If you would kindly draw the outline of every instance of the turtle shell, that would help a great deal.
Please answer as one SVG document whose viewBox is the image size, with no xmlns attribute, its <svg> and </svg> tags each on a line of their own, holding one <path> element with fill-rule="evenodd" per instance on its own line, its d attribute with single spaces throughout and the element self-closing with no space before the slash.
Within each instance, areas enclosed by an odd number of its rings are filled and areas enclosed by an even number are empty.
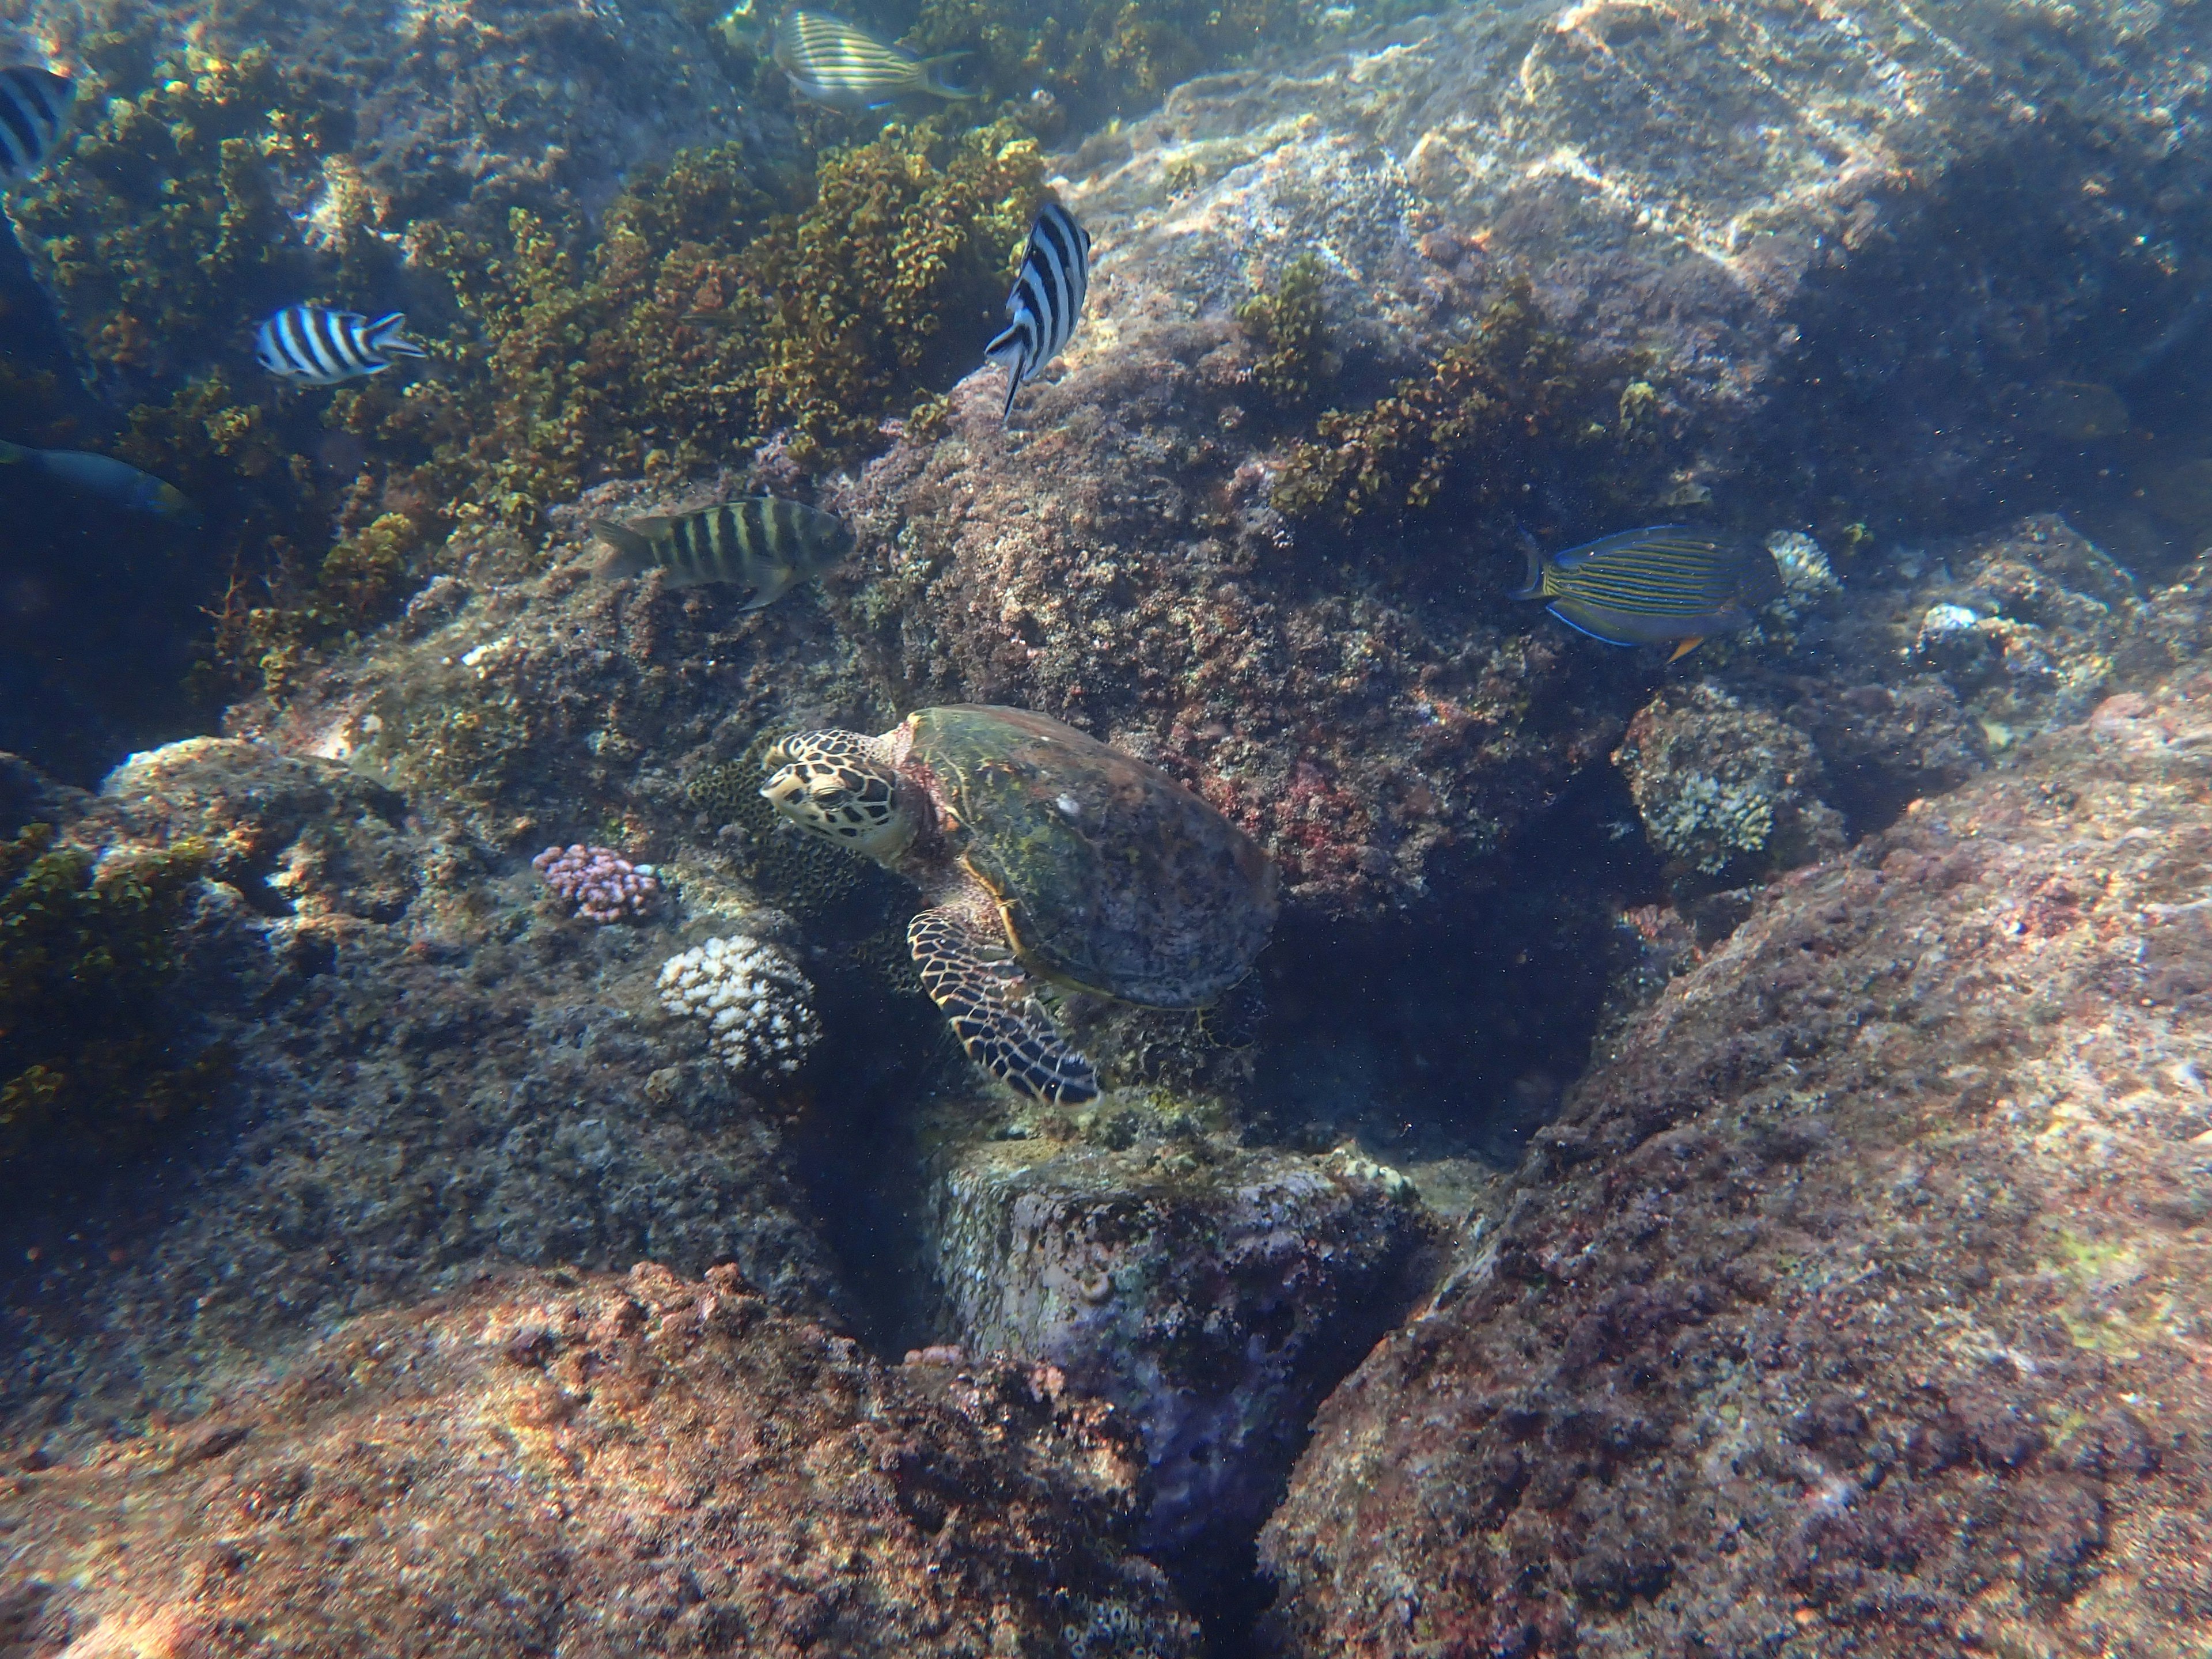
<svg viewBox="0 0 2212 1659">
<path fill-rule="evenodd" d="M 908 718 L 905 763 L 941 807 L 951 852 L 997 898 L 1014 951 L 1029 969 L 1122 1000 L 1158 1007 L 1196 1007 L 1210 1003 L 1245 975 L 1270 934 L 1277 910 L 1275 869 L 1258 845 L 1206 803 L 1155 769 L 1058 721 L 1024 709 L 957 704 L 921 710 Z"/>
</svg>

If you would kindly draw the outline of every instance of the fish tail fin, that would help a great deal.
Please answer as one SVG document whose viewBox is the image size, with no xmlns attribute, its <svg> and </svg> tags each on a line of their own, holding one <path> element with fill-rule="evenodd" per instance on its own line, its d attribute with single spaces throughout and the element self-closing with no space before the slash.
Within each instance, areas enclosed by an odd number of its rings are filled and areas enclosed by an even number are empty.
<svg viewBox="0 0 2212 1659">
<path fill-rule="evenodd" d="M 158 483 L 155 494 L 157 514 L 186 528 L 196 528 L 203 522 L 203 516 L 194 502 L 182 491 L 173 485 L 162 482 Z"/>
<path fill-rule="evenodd" d="M 27 447 L 0 440 L 0 465 L 27 462 L 34 459 L 37 452 Z"/>
<path fill-rule="evenodd" d="M 1516 599 L 1529 599 L 1541 597 L 1543 593 L 1543 574 L 1541 556 L 1534 539 L 1523 532 L 1522 538 L 1526 566 L 1524 582 L 1521 587 L 1512 591 L 1508 597 Z"/>
<path fill-rule="evenodd" d="M 427 349 L 404 335 L 405 313 L 394 313 L 380 317 L 370 324 L 366 331 L 366 343 L 373 349 L 385 353 L 416 357 L 428 357 Z"/>
<path fill-rule="evenodd" d="M 917 64 L 922 89 L 936 96 L 954 100 L 970 100 L 982 95 L 980 90 L 962 86 L 951 77 L 951 67 L 974 55 L 971 52 L 961 51 L 922 59 Z"/>
<path fill-rule="evenodd" d="M 1702 642 L 1703 635 L 1685 638 L 1677 646 L 1668 659 L 1669 665 L 1696 649 Z"/>
<path fill-rule="evenodd" d="M 1002 425 L 1010 421 L 1012 409 L 1023 380 L 1022 370 L 1027 342 L 1018 322 L 1005 330 L 986 346 L 984 355 L 987 362 L 1002 367 L 1006 370 L 1008 381 L 1002 416 Z"/>
<path fill-rule="evenodd" d="M 605 547 L 595 567 L 595 574 L 611 580 L 639 576 L 653 567 L 654 561 L 648 538 L 629 527 L 609 520 L 592 520 L 589 530 Z"/>
</svg>

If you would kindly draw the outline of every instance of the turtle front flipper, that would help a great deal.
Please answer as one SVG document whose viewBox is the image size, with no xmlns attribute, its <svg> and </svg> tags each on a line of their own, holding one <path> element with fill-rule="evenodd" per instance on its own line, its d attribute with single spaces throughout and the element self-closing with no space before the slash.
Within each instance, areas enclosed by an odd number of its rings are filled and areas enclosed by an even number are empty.
<svg viewBox="0 0 2212 1659">
<path fill-rule="evenodd" d="M 989 939 L 959 908 L 944 907 L 920 912 L 909 923 L 907 938 L 925 989 L 946 1015 L 967 1055 L 1024 1093 L 1053 1104 L 1079 1104 L 1100 1093 L 1096 1072 L 1086 1058 L 1067 1043 L 1026 988 L 1026 977 L 1003 945 Z"/>
</svg>

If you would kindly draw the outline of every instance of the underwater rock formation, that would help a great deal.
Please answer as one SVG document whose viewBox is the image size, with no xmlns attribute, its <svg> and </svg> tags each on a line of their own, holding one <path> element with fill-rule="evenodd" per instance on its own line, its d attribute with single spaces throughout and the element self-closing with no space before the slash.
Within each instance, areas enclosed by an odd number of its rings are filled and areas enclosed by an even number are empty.
<svg viewBox="0 0 2212 1659">
<path fill-rule="evenodd" d="M 780 1306 L 822 1313 L 836 1301 L 827 1255 L 805 1220 L 776 1127 L 654 1006 L 653 982 L 670 937 L 653 923 L 611 928 L 543 915 L 537 878 L 519 858 L 503 872 L 463 837 L 414 819 L 402 797 L 356 770 L 238 740 L 203 738 L 135 757 L 62 830 L 59 845 L 100 852 L 118 872 L 172 848 L 192 848 L 202 868 L 174 934 L 160 1032 L 183 1055 L 219 1042 L 228 1058 L 220 1088 L 186 1121 L 165 1127 L 161 1164 L 103 1169 L 9 1210 L 0 1299 L 10 1324 L 0 1352 L 0 1407 L 92 1419 L 190 1395 L 251 1356 L 300 1340 L 348 1310 L 427 1293 L 487 1261 L 603 1265 L 651 1253 L 692 1271 L 732 1260 Z"/>
<path fill-rule="evenodd" d="M 1807 737 L 1794 727 L 1704 683 L 1662 693 L 1637 714 L 1612 762 L 1623 773 L 1652 844 L 1668 860 L 1678 893 L 1725 883 L 1730 872 L 1741 877 L 1794 867 L 1844 850 L 1841 816 L 1820 799 L 1821 766 Z"/>
<path fill-rule="evenodd" d="M 626 1274 L 528 1274 L 347 1326 L 286 1375 L 261 1377 L 200 1414 L 67 1463 L 9 1456 L 0 1488 L 8 1650 L 33 1659 L 62 1653 L 289 1653 L 416 1659 L 460 1653 L 893 1654 L 921 1658 L 1073 1651 L 1095 1624 L 1125 1631 L 1130 1651 L 1191 1659 L 1196 1636 L 1157 1570 L 1128 1552 L 1143 1477 L 1130 1436 L 1107 1407 L 1075 1400 L 1049 1368 L 885 1366 L 862 1358 L 851 1342 L 780 1316 L 726 1267 L 695 1283 L 648 1263 Z"/>
<path fill-rule="evenodd" d="M 933 1195 L 932 1252 L 957 1336 L 969 1352 L 1026 1356 L 1056 1366 L 1073 1385 L 1113 1402 L 1142 1434 L 1154 1489 L 1142 1536 L 1158 1557 L 1216 1570 L 1276 1503 L 1313 1406 L 1391 1324 L 1413 1291 L 1411 1263 L 1425 1227 L 1405 1178 L 1346 1152 L 1314 1158 L 1185 1139 L 1119 1152 L 1030 1140 L 983 1142 L 955 1158 Z"/>
<path fill-rule="evenodd" d="M 1941 1650 L 2166 1656 L 2212 1644 L 2205 1333 L 2212 1325 L 2212 1115 L 2199 1052 L 2212 974 L 2205 856 L 2212 842 L 2212 676 L 2111 698 L 2086 722 L 2031 739 L 2019 763 L 1919 805 L 1844 857 L 1778 880 L 1727 944 L 1671 983 L 1571 1095 L 1428 1306 L 1334 1395 L 1261 1548 L 1279 1585 L 1270 1640 L 1282 1656 L 1713 1652 L 1916 1655 Z"/>
<path fill-rule="evenodd" d="M 2065 15 L 2066 50 L 2037 51 L 1972 10 L 1929 23 L 1881 2 L 1814 13 L 1776 6 L 1474 8 L 1385 28 L 1297 70 L 1241 70 L 1178 88 L 1158 113 L 1078 147 L 1056 188 L 1097 239 L 1087 321 L 1000 430 L 998 371 L 971 378 L 834 498 L 862 540 L 830 603 L 869 653 L 880 700 L 896 706 L 972 696 L 1037 708 L 1171 767 L 1256 834 L 1284 865 L 1292 900 L 1345 915 L 1402 906 L 1464 884 L 1595 754 L 1609 751 L 1653 675 L 1511 605 L 1525 528 L 1552 546 L 1626 525 L 1712 509 L 1735 521 L 1775 507 L 1887 523 L 1911 501 L 1939 523 L 2052 441 L 2016 421 L 2011 393 L 1950 385 L 1922 408 L 1915 376 L 1951 372 L 1856 282 L 1857 259 L 1890 282 L 1901 264 L 1961 289 L 1942 325 L 1978 329 L 1973 283 L 2001 286 L 2008 314 L 2035 306 L 2074 349 L 2106 362 L 2112 296 L 2136 292 L 2142 349 L 2183 319 L 2192 293 L 2145 255 L 2135 228 L 2151 164 L 2201 169 L 2202 157 L 2171 160 L 2172 123 L 2204 106 L 2163 9 L 2136 27 L 2100 7 Z M 2060 190 L 2075 253 L 2065 271 L 1985 238 L 1960 271 L 1942 183 L 2017 149 L 2027 106 L 2112 115 L 2039 127 L 2039 182 L 2099 169 L 2101 191 Z M 1914 413 L 1865 423 L 1914 451 L 1893 465 L 1781 458 L 1745 471 L 1802 373 Z M 1828 361 L 1873 331 L 1865 362 Z M 2054 371 L 2024 358 L 1994 378 Z M 1996 207 L 1994 225 L 2045 216 Z"/>
</svg>

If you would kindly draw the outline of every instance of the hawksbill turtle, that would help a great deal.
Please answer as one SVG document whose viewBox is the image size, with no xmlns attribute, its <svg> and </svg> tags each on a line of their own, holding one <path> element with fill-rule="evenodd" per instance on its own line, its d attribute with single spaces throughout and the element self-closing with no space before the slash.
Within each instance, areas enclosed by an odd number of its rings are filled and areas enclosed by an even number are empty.
<svg viewBox="0 0 2212 1659">
<path fill-rule="evenodd" d="M 768 751 L 764 798 L 801 829 L 910 878 L 928 903 L 909 923 L 907 938 L 926 990 L 944 1011 L 968 1055 L 1023 1092 L 1053 1104 L 1093 1099 L 1100 1089 L 1092 1063 L 1063 1037 L 1036 994 L 1044 985 L 1070 987 L 1139 1006 L 1180 1009 L 1207 1006 L 1245 977 L 1271 932 L 1277 911 L 1276 872 L 1261 848 L 1211 806 L 1155 769 L 1051 718 L 1011 707 L 957 705 L 922 708 L 880 737 L 830 729 L 789 734 Z"/>
</svg>

